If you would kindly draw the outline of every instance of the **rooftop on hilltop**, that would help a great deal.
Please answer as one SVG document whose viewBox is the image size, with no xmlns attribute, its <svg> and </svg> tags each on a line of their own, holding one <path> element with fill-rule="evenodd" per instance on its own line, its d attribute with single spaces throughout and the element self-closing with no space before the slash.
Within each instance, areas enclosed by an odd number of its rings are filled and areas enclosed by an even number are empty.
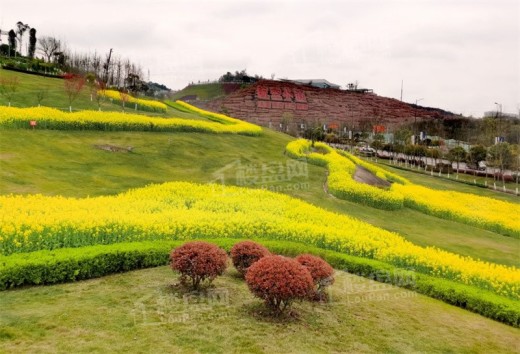
<svg viewBox="0 0 520 354">
<path fill-rule="evenodd" d="M 332 83 L 325 79 L 304 79 L 294 80 L 286 79 L 282 79 L 282 81 L 290 82 L 298 84 L 301 84 L 308 85 L 320 88 L 330 88 L 339 89 L 341 85 L 339 85 Z"/>
</svg>

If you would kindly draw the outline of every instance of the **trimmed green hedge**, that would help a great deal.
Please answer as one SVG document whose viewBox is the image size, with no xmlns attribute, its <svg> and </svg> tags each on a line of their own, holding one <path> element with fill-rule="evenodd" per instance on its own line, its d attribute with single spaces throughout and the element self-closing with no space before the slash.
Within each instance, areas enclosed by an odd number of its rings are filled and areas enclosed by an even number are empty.
<svg viewBox="0 0 520 354">
<path fill-rule="evenodd" d="M 0 290 L 29 285 L 52 284 L 93 278 L 115 273 L 144 268 L 167 265 L 171 249 L 185 242 L 173 241 L 141 242 L 94 246 L 33 252 L 0 257 Z M 383 282 L 406 288 L 460 307 L 515 327 L 520 327 L 520 307 L 517 301 L 496 295 L 491 292 L 396 267 L 386 263 L 370 259 L 362 258 L 292 242 L 257 240 L 273 252 L 290 256 L 306 253 L 310 253 L 322 257 L 335 268 Z M 234 244 L 241 240 L 231 239 L 207 239 L 229 251 Z M 402 281 L 404 277 L 414 281 Z"/>
</svg>

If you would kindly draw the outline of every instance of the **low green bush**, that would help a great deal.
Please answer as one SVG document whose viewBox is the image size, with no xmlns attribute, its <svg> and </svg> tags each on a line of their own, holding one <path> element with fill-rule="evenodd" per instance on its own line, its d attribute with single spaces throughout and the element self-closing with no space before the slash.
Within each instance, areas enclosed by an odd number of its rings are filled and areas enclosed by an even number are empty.
<svg viewBox="0 0 520 354">
<path fill-rule="evenodd" d="M 93 278 L 120 272 L 163 265 L 168 264 L 169 253 L 174 246 L 179 245 L 181 241 L 175 242 L 148 242 L 126 243 L 75 248 L 67 248 L 50 251 L 41 251 L 19 254 L 11 256 L 0 257 L 0 290 L 22 286 L 60 283 Z"/>
<path fill-rule="evenodd" d="M 115 244 L 32 252 L 0 257 L 0 290 L 30 285 L 51 284 L 87 279 L 130 270 L 168 265 L 170 251 L 186 241 L 172 241 L 140 242 Z M 336 269 L 341 270 L 378 281 L 409 289 L 428 296 L 471 311 L 515 327 L 520 327 L 520 308 L 517 301 L 474 287 L 404 269 L 376 260 L 358 257 L 293 242 L 280 241 L 255 240 L 263 245 L 273 253 L 294 256 L 304 253 L 308 253 L 321 257 Z M 229 252 L 237 239 L 208 239 L 207 241 L 215 244 Z"/>
</svg>

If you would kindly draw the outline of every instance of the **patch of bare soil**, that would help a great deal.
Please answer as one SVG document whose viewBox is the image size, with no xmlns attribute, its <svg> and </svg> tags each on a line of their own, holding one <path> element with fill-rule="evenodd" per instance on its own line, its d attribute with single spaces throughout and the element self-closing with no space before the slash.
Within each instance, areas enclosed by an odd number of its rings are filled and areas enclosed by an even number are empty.
<svg viewBox="0 0 520 354">
<path fill-rule="evenodd" d="M 11 159 L 16 156 L 14 153 L 0 153 L 0 160 L 7 160 Z"/>
<path fill-rule="evenodd" d="M 353 179 L 358 182 L 367 184 L 378 187 L 388 187 L 392 184 L 391 183 L 385 180 L 378 177 L 364 167 L 358 165 L 354 174 Z"/>
<path fill-rule="evenodd" d="M 123 147 L 112 145 L 104 144 L 102 145 L 94 145 L 95 148 L 107 151 L 114 152 L 123 152 L 127 153 L 128 152 L 132 152 L 133 148 L 134 147 L 128 146 L 130 147 Z"/>
</svg>

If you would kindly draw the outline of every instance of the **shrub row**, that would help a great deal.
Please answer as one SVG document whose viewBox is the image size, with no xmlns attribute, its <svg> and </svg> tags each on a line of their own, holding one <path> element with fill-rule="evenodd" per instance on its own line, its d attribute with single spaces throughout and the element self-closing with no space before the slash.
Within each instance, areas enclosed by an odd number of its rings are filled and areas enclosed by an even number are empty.
<svg viewBox="0 0 520 354">
<path fill-rule="evenodd" d="M 170 250 L 185 241 L 162 241 L 160 242 L 143 242 L 115 244 L 106 246 L 93 246 L 74 249 L 61 249 L 53 251 L 41 251 L 0 257 L 0 290 L 28 285 L 51 284 L 92 278 L 119 272 L 168 264 Z M 520 328 L 520 309 L 517 301 L 496 295 L 492 292 L 419 273 L 404 270 L 380 261 L 353 256 L 292 242 L 262 240 L 261 243 L 274 253 L 294 256 L 304 253 L 314 254 L 324 259 L 334 267 L 361 276 L 403 287 L 445 302 L 480 314 L 487 317 Z M 212 239 L 210 241 L 229 251 L 237 241 L 233 239 Z"/>
<path fill-rule="evenodd" d="M 68 282 L 99 277 L 110 274 L 137 269 L 153 267 L 167 264 L 169 251 L 183 241 L 171 242 L 147 242 L 125 243 L 77 248 L 67 248 L 50 251 L 40 251 L 13 255 L 13 256 L 0 257 L 0 290 L 29 285 L 43 285 Z"/>
</svg>

